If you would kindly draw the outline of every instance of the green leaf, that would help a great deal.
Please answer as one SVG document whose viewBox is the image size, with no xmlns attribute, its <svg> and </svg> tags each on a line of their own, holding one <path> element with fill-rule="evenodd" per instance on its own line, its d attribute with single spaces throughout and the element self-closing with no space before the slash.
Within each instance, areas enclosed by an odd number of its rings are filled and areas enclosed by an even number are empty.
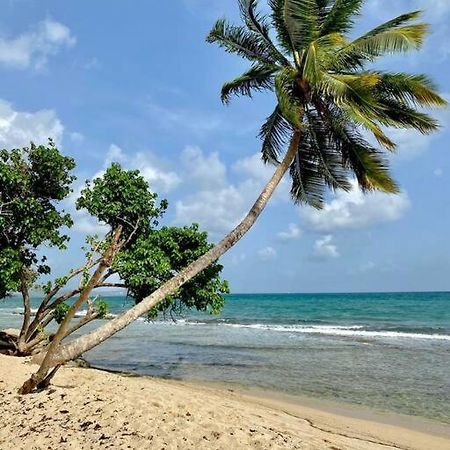
<svg viewBox="0 0 450 450">
<path fill-rule="evenodd" d="M 267 118 L 266 122 L 262 125 L 259 137 L 263 140 L 262 151 L 262 157 L 265 162 L 269 162 L 274 164 L 278 163 L 280 154 L 283 152 L 292 132 L 292 128 L 288 122 L 284 118 L 278 105 L 271 115 Z"/>
<path fill-rule="evenodd" d="M 251 67 L 251 68 L 239 77 L 231 81 L 224 84 L 222 88 L 221 97 L 223 103 L 229 103 L 231 95 L 234 95 L 239 96 L 239 95 L 252 97 L 252 91 L 261 91 L 267 89 L 272 89 L 274 84 L 273 79 L 274 75 L 278 69 L 276 66 L 258 64 Z"/>
<path fill-rule="evenodd" d="M 292 51 L 296 52 L 300 52 L 306 48 L 312 41 L 318 37 L 318 17 L 319 12 L 317 4 L 315 0 L 284 0 L 283 5 L 283 14 L 284 24 L 290 38 Z"/>
<path fill-rule="evenodd" d="M 334 32 L 345 33 L 351 29 L 354 23 L 353 17 L 359 14 L 363 1 L 364 0 L 336 0 L 331 9 L 326 15 L 321 26 L 321 34 L 326 35 Z"/>
<path fill-rule="evenodd" d="M 278 105 L 282 115 L 285 120 L 292 125 L 293 128 L 298 129 L 302 128 L 302 107 L 299 99 L 295 96 L 296 76 L 296 72 L 291 69 L 285 69 L 275 76 L 275 90 L 278 100 Z"/>
<path fill-rule="evenodd" d="M 235 26 L 230 24 L 224 19 L 219 19 L 210 32 L 207 38 L 207 42 L 211 43 L 215 43 L 224 48 L 227 52 L 234 53 L 253 62 L 257 62 L 265 64 L 275 64 L 276 62 L 267 46 L 266 42 L 258 35 L 242 26 Z"/>
</svg>

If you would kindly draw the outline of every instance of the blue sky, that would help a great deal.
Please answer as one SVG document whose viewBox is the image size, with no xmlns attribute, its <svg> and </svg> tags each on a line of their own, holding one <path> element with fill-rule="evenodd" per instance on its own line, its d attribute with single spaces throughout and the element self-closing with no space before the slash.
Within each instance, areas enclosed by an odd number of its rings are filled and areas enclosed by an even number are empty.
<svg viewBox="0 0 450 450">
<path fill-rule="evenodd" d="M 101 172 L 112 161 L 118 161 L 128 168 L 140 168 L 154 189 L 169 200 L 170 208 L 164 223 L 180 225 L 199 222 L 215 241 L 233 227 L 251 204 L 272 171 L 259 160 L 258 128 L 275 103 L 270 94 L 256 96 L 253 100 L 237 99 L 226 108 L 218 100 L 221 83 L 241 73 L 248 66 L 244 61 L 204 42 L 215 19 L 224 15 L 238 21 L 237 3 L 231 0 L 112 1 L 1 0 L 0 31 L 0 147 L 24 146 L 32 139 L 39 143 L 52 136 L 64 152 L 76 158 L 78 181 L 74 195 L 64 206 L 69 209 L 83 180 Z M 249 235 L 222 259 L 233 292 L 311 292 L 424 290 L 450 290 L 450 281 L 449 132 L 450 110 L 437 112 L 443 126 L 441 132 L 430 137 L 396 131 L 392 135 L 399 145 L 398 155 L 391 157 L 393 170 L 404 192 L 395 197 L 378 194 L 363 197 L 356 189 L 349 194 L 330 195 L 325 210 L 319 213 L 290 203 L 288 179 L 283 182 L 269 207 Z M 432 76 L 445 96 L 450 97 L 450 2 L 446 0 L 369 0 L 357 27 L 360 31 L 408 10 L 425 9 L 425 19 L 434 30 L 422 52 L 380 61 L 378 68 L 424 72 Z M 84 213 L 77 213 L 69 251 L 62 255 L 50 251 L 50 259 L 59 274 L 79 263 L 84 233 L 98 230 L 98 226 Z"/>
</svg>

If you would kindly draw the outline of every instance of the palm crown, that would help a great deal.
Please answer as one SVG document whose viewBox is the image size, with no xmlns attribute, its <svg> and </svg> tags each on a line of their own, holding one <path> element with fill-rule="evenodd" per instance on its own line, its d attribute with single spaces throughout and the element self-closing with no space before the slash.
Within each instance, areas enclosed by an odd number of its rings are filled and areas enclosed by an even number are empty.
<svg viewBox="0 0 450 450">
<path fill-rule="evenodd" d="M 253 62 L 248 71 L 223 86 L 221 95 L 223 103 L 228 103 L 232 95 L 252 96 L 253 91 L 275 90 L 278 105 L 261 128 L 263 161 L 277 164 L 287 144 L 296 135 L 296 152 L 290 166 L 292 185 L 291 193 L 294 201 L 321 208 L 326 188 L 351 190 L 350 177 L 353 173 L 363 191 L 378 189 L 390 193 L 398 192 L 398 186 L 389 174 L 388 163 L 382 150 L 394 151 L 395 145 L 385 133 L 387 127 L 415 129 L 425 134 L 438 129 L 438 122 L 417 108 L 444 105 L 446 101 L 438 95 L 431 81 L 424 75 L 383 72 L 365 67 L 381 56 L 420 48 L 427 32 L 427 25 L 414 22 L 420 15 L 419 11 L 404 14 L 379 26 L 356 39 L 349 39 L 348 34 L 365 0 L 269 0 L 270 16 L 264 16 L 257 11 L 258 0 L 238 0 L 244 25 L 231 25 L 224 19 L 218 20 L 208 36 L 208 42 L 216 42 L 229 51 Z M 372 133 L 379 145 L 372 146 L 365 136 Z M 277 43 L 273 42 L 272 35 L 276 35 Z"/>
</svg>

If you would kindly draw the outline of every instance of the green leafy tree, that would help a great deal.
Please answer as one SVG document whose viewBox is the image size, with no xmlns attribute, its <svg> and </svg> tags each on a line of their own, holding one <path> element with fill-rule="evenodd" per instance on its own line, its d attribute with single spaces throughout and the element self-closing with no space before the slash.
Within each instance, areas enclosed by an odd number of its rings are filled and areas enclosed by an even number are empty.
<svg viewBox="0 0 450 450">
<path fill-rule="evenodd" d="M 24 392 L 37 385 L 46 385 L 57 369 L 49 372 L 48 361 L 64 339 L 88 323 L 106 316 L 108 311 L 106 302 L 97 299 L 91 300 L 91 296 L 98 288 L 124 288 L 133 299 L 138 303 L 176 273 L 205 253 L 213 246 L 208 243 L 207 233 L 200 231 L 197 225 L 181 228 L 158 226 L 168 206 L 166 199 L 158 202 L 157 195 L 151 191 L 148 184 L 138 171 L 125 171 L 119 164 L 113 163 L 102 176 L 87 182 L 76 204 L 77 208 L 86 210 L 99 221 L 108 226 L 109 231 L 103 239 L 93 236 L 87 237 L 86 261 L 84 265 L 44 287 L 46 294 L 29 328 L 22 353 L 36 351 L 44 343 L 47 352 L 43 364 L 43 379 L 38 375 L 31 379 Z M 186 308 L 218 313 L 224 304 L 223 294 L 228 293 L 228 284 L 219 277 L 223 267 L 216 262 L 151 312 L 153 317 L 161 311 L 172 315 Z M 62 289 L 74 278 L 79 278 L 79 286 L 61 294 Z M 50 335 L 44 330 L 53 321 L 59 325 L 56 331 Z M 76 322 L 77 313 L 84 304 L 88 306 L 86 313 Z M 116 283 L 109 280 L 116 275 L 122 280 Z"/>
<path fill-rule="evenodd" d="M 69 360 L 98 345 L 171 296 L 182 286 L 216 261 L 250 229 L 266 206 L 283 176 L 289 172 L 292 183 L 291 192 L 294 202 L 321 208 L 326 188 L 349 190 L 354 176 L 363 192 L 378 190 L 389 193 L 398 193 L 398 186 L 389 173 L 384 151 L 394 151 L 395 145 L 386 132 L 388 128 L 414 129 L 422 133 L 429 133 L 437 129 L 438 123 L 419 108 L 444 105 L 445 101 L 437 94 L 431 81 L 424 75 L 385 72 L 374 69 L 374 64 L 381 56 L 417 50 L 422 46 L 428 26 L 417 22 L 420 12 L 411 12 L 395 18 L 354 39 L 349 36 L 355 19 L 359 14 L 364 0 L 269 0 L 270 14 L 266 16 L 258 12 L 258 0 L 239 0 L 243 25 L 234 25 L 222 18 L 216 23 L 208 37 L 208 42 L 215 43 L 250 62 L 251 66 L 245 73 L 222 87 L 222 99 L 226 104 L 234 94 L 250 96 L 255 92 L 267 90 L 275 92 L 276 106 L 261 129 L 263 161 L 275 164 L 274 173 L 245 218 L 217 245 L 185 268 L 130 310 L 106 325 L 63 346 L 40 371 L 37 378 L 43 378 L 51 366 Z M 374 136 L 379 145 L 371 145 L 366 138 L 367 134 Z"/>
<path fill-rule="evenodd" d="M 37 146 L 33 144 L 28 148 L 8 150 L 0 150 L 0 299 L 12 292 L 21 291 L 24 302 L 24 319 L 20 335 L 19 346 L 22 342 L 28 330 L 31 315 L 29 287 L 39 275 L 50 273 L 50 268 L 46 263 L 46 257 L 38 254 L 38 250 L 45 245 L 65 249 L 69 237 L 61 232 L 62 227 L 69 227 L 73 224 L 70 215 L 58 209 L 58 205 L 71 191 L 70 187 L 75 177 L 71 173 L 75 166 L 74 160 L 61 154 L 51 139 L 47 146 Z"/>
<path fill-rule="evenodd" d="M 125 250 L 119 253 L 113 265 L 113 269 L 120 276 L 128 290 L 129 294 L 139 303 L 177 273 L 211 249 L 213 245 L 208 242 L 207 232 L 200 232 L 198 225 L 195 224 L 189 227 L 164 227 L 141 236 Z M 195 309 L 199 311 L 208 311 L 213 314 L 219 314 L 225 301 L 223 295 L 229 292 L 228 282 L 222 280 L 220 276 L 223 266 L 215 262 L 202 272 L 182 286 L 179 290 L 167 298 L 150 312 L 150 317 L 154 317 L 160 312 L 169 313 L 180 312 L 184 309 Z"/>
<path fill-rule="evenodd" d="M 36 284 L 40 274 L 48 274 L 50 270 L 37 255 L 43 244 L 52 245 L 64 250 L 68 237 L 57 233 L 62 224 L 72 225 L 69 215 L 56 210 L 57 202 L 68 196 L 73 177 L 68 174 L 74 160 L 61 156 L 52 143 L 48 148 L 3 151 L 2 173 L 4 181 L 2 192 L 2 227 L 5 245 L 0 254 L 0 272 L 3 289 L 2 296 L 21 289 L 24 301 L 24 323 L 17 343 L 9 335 L 7 352 L 28 355 L 40 350 L 56 339 L 60 341 L 91 322 L 108 316 L 108 304 L 103 300 L 89 298 L 97 288 L 125 288 L 137 302 L 157 288 L 161 282 L 210 249 L 206 233 L 202 233 L 195 225 L 181 229 L 167 227 L 159 228 L 159 222 L 168 207 L 166 200 L 157 201 L 157 195 L 150 191 L 148 184 L 138 171 L 125 171 L 117 164 L 112 164 L 101 177 L 87 183 L 75 205 L 79 209 L 85 209 L 99 221 L 109 226 L 109 233 L 102 239 L 92 235 L 86 238 L 85 263 L 64 276 L 40 286 Z M 204 311 L 218 312 L 223 304 L 223 294 L 228 292 L 227 284 L 219 278 L 222 266 L 216 264 L 198 277 L 190 291 L 182 290 L 161 311 L 178 311 L 182 308 L 195 308 Z M 29 289 L 33 285 L 45 293 L 36 314 L 31 318 Z M 86 313 L 75 324 L 76 313 L 83 304 L 87 305 Z M 123 282 L 113 284 L 108 280 L 115 275 L 122 276 Z M 48 331 L 50 324 L 59 326 L 56 333 Z M 140 267 L 143 269 L 132 274 L 133 267 Z M 32 205 L 28 215 L 21 213 Z M 32 188 L 31 178 L 36 181 L 36 188 Z M 77 287 L 69 287 L 78 279 Z M 59 166 L 55 168 L 49 162 L 53 162 Z"/>
</svg>

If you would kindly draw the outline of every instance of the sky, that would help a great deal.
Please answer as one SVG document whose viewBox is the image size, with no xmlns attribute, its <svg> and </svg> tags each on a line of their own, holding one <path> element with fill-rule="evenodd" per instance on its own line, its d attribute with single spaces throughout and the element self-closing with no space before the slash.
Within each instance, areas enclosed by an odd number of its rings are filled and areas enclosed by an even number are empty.
<svg viewBox="0 0 450 450">
<path fill-rule="evenodd" d="M 274 169 L 260 161 L 259 127 L 275 106 L 273 94 L 259 94 L 252 99 L 235 99 L 229 107 L 221 105 L 219 94 L 222 83 L 242 73 L 249 64 L 204 41 L 216 18 L 225 16 L 239 22 L 236 0 L 106 1 L 64 0 L 0 0 L 0 148 L 25 147 L 31 140 L 39 144 L 52 137 L 64 153 L 77 159 L 77 179 L 72 196 L 61 206 L 72 212 L 75 220 L 68 252 L 48 251 L 56 276 L 81 263 L 84 235 L 102 230 L 85 212 L 74 212 L 73 204 L 84 181 L 99 174 L 114 160 L 125 167 L 140 169 L 154 191 L 170 202 L 164 225 L 187 225 L 195 222 L 210 233 L 211 240 L 218 241 L 243 217 Z M 427 138 L 413 132 L 394 131 L 390 134 L 398 144 L 398 153 L 391 157 L 392 169 L 403 191 L 398 196 L 377 193 L 363 196 L 355 185 L 353 191 L 330 193 L 323 211 L 294 205 L 289 198 L 289 179 L 284 179 L 270 204 L 250 233 L 221 260 L 233 292 L 338 292 L 450 290 L 450 185 L 450 108 L 434 113 L 442 123 L 441 131 Z M 432 33 L 421 51 L 379 61 L 376 66 L 384 70 L 425 72 L 434 79 L 443 95 L 450 99 L 450 0 L 368 0 L 354 32 L 361 32 L 406 11 L 424 9 L 424 20 L 431 24 Z"/>
</svg>

